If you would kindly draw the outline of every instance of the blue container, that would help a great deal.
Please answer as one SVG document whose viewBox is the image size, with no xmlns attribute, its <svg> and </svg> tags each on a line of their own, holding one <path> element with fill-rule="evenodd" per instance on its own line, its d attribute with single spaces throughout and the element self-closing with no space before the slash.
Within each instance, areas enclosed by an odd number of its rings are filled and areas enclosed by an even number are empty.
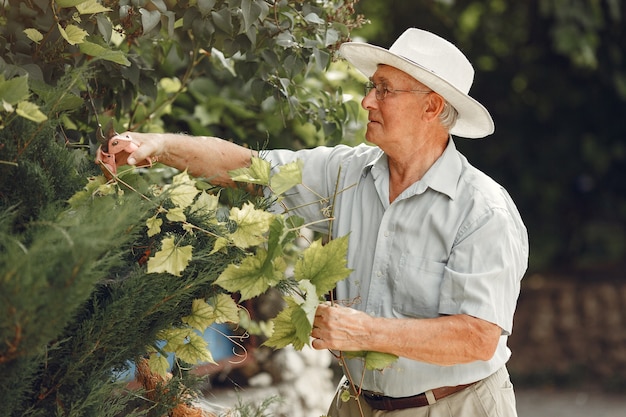
<svg viewBox="0 0 626 417">
<path fill-rule="evenodd" d="M 234 343 L 227 337 L 232 335 L 233 333 L 229 325 L 225 324 L 213 324 L 202 334 L 203 338 L 208 344 L 209 349 L 215 362 L 218 362 L 223 359 L 233 356 Z M 117 375 L 116 380 L 121 381 L 130 381 L 134 379 L 136 368 L 134 362 L 129 362 L 129 369 L 126 371 Z M 170 366 L 169 371 L 173 367 L 174 361 L 174 354 L 168 354 L 167 359 Z M 163 348 L 165 346 L 165 342 L 158 342 L 157 344 L 159 348 Z M 197 365 L 203 365 L 201 363 Z"/>
</svg>

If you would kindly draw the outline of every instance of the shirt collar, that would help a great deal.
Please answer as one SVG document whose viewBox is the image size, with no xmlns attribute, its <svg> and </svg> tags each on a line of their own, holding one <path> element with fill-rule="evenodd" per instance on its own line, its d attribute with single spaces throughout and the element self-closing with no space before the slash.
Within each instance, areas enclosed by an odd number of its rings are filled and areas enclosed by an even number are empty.
<svg viewBox="0 0 626 417">
<path fill-rule="evenodd" d="M 458 181 L 462 170 L 462 164 L 452 137 L 450 137 L 446 148 L 440 157 L 426 173 L 422 179 L 418 181 L 410 187 L 415 194 L 424 192 L 427 187 L 447 195 L 450 199 L 454 199 L 456 195 Z M 388 161 L 385 153 L 380 150 L 380 154 L 363 167 L 362 176 L 366 176 L 370 171 L 375 179 L 382 175 L 388 176 Z"/>
<path fill-rule="evenodd" d="M 452 137 L 450 137 L 446 148 L 441 156 L 426 173 L 422 179 L 423 182 L 432 189 L 447 195 L 450 199 L 454 199 L 456 195 L 458 181 L 461 175 L 462 167 L 462 162 L 459 156 Z"/>
</svg>

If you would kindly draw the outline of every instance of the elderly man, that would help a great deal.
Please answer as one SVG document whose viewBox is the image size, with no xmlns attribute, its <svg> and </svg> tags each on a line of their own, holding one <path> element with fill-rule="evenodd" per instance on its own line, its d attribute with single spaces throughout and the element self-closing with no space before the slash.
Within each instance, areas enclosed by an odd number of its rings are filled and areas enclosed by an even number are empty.
<svg viewBox="0 0 626 417">
<path fill-rule="evenodd" d="M 311 222 L 324 218 L 319 206 L 310 203 L 341 190 L 334 204 L 333 236 L 349 235 L 348 266 L 353 269 L 351 276 L 337 285 L 337 305 L 320 304 L 312 330 L 313 348 L 341 351 L 378 351 L 397 355 L 399 359 L 386 370 L 366 370 L 361 359 L 350 359 L 344 372 L 350 376 L 358 391 L 343 382 L 330 408 L 329 416 L 457 416 L 516 416 L 515 398 L 505 365 L 510 356 L 506 338 L 510 335 L 521 280 L 527 266 L 528 246 L 526 230 L 513 201 L 502 187 L 468 163 L 456 149 L 451 135 L 469 138 L 485 137 L 495 131 L 489 111 L 468 95 L 474 77 L 474 69 L 461 51 L 449 42 L 424 30 L 408 29 L 389 50 L 364 43 L 351 42 L 343 44 L 339 52 L 370 79 L 362 105 L 368 112 L 367 141 L 373 145 L 322 147 L 302 151 L 274 150 L 261 152 L 274 166 L 298 159 L 304 160 L 303 178 L 308 188 L 297 188 L 283 203 L 298 208 L 297 213 Z M 254 152 L 217 138 L 199 138 L 180 135 L 127 133 L 139 148 L 129 155 L 128 163 L 156 157 L 163 163 L 212 179 L 215 184 L 231 185 L 226 171 L 248 165 Z M 341 402 L 342 391 L 350 389 L 350 400 Z"/>
</svg>

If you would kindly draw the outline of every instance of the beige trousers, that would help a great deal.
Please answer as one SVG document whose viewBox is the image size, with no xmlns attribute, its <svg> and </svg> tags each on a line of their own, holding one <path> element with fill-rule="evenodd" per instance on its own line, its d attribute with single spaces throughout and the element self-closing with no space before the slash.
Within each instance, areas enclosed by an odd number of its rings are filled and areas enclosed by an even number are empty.
<svg viewBox="0 0 626 417">
<path fill-rule="evenodd" d="M 373 410 L 361 396 L 358 401 L 352 397 L 348 402 L 341 402 L 340 395 L 344 388 L 342 383 L 330 407 L 328 417 L 517 417 L 515 398 L 512 384 L 506 367 L 502 367 L 499 371 L 479 382 L 463 390 L 443 398 L 428 406 L 393 411 Z"/>
</svg>

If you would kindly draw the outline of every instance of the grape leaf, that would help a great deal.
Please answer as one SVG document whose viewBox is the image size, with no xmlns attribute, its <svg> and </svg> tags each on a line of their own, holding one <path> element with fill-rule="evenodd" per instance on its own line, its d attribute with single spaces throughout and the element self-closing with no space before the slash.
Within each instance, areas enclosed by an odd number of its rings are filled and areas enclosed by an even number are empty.
<svg viewBox="0 0 626 417">
<path fill-rule="evenodd" d="M 214 247 L 210 254 L 213 254 L 224 248 L 228 246 L 229 242 L 228 240 L 222 237 L 218 237 L 215 242 Z"/>
<path fill-rule="evenodd" d="M 275 285 L 280 282 L 283 277 L 285 265 L 284 262 L 273 262 L 269 264 L 272 268 L 264 267 L 267 252 L 259 248 L 256 254 L 246 257 L 239 265 L 231 264 L 224 270 L 215 282 L 223 288 L 231 292 L 241 292 L 241 302 L 264 293 L 270 287 Z"/>
<path fill-rule="evenodd" d="M 88 32 L 75 25 L 68 25 L 64 28 L 59 24 L 57 24 L 58 29 L 63 37 L 69 44 L 74 45 L 78 44 L 83 43 L 85 38 L 88 36 Z"/>
<path fill-rule="evenodd" d="M 212 300 L 214 305 L 209 304 L 205 301 L 201 299 L 196 299 L 192 301 L 192 311 L 190 315 L 181 318 L 182 322 L 202 332 L 214 323 L 228 323 L 226 322 L 236 323 L 239 321 L 238 306 L 229 294 L 219 294 Z"/>
<path fill-rule="evenodd" d="M 147 234 L 149 238 L 160 233 L 161 231 L 161 227 L 163 223 L 162 219 L 158 217 L 158 213 L 147 220 L 146 224 L 148 228 Z"/>
<path fill-rule="evenodd" d="M 192 311 L 190 315 L 181 318 L 182 322 L 202 332 L 215 322 L 214 308 L 207 303 L 202 299 L 194 299 L 192 302 Z"/>
<path fill-rule="evenodd" d="M 179 247 L 175 244 L 175 240 L 173 237 L 163 238 L 162 244 L 162 248 L 152 257 L 148 259 L 147 266 L 147 272 L 152 273 L 167 272 L 179 277 L 182 272 L 187 266 L 192 257 L 192 247 L 191 245 Z"/>
<path fill-rule="evenodd" d="M 213 301 L 213 305 L 215 317 L 215 322 L 219 324 L 228 322 L 233 323 L 239 323 L 239 308 L 237 303 L 233 299 L 230 295 L 226 294 L 218 294 Z"/>
<path fill-rule="evenodd" d="M 307 279 L 316 287 L 318 297 L 320 297 L 333 289 L 336 285 L 336 283 L 347 277 L 352 271 L 346 267 L 346 257 L 348 241 L 347 235 L 333 240 L 323 246 L 320 240 L 313 242 L 303 253 L 296 263 L 294 271 L 294 277 L 297 281 Z"/>
<path fill-rule="evenodd" d="M 163 377 L 167 375 L 170 366 L 166 357 L 157 353 L 155 353 L 149 356 L 148 365 L 151 371 Z"/>
<path fill-rule="evenodd" d="M 265 186 L 269 185 L 270 181 L 270 177 L 271 167 L 269 162 L 257 157 L 251 157 L 251 164 L 249 167 L 241 168 L 234 170 L 228 172 L 233 181 L 257 184 Z"/>
<path fill-rule="evenodd" d="M 76 5 L 76 9 L 78 10 L 79 14 L 94 14 L 113 11 L 112 9 L 103 6 L 96 0 L 88 0 Z"/>
<path fill-rule="evenodd" d="M 40 109 L 36 104 L 28 101 L 20 101 L 17 106 L 16 113 L 22 117 L 37 123 L 40 123 L 48 119 L 47 117 Z"/>
<path fill-rule="evenodd" d="M 231 209 L 229 218 L 237 224 L 237 229 L 230 236 L 234 244 L 241 248 L 246 248 L 258 245 L 266 241 L 265 235 L 268 231 L 271 223 L 275 215 L 263 210 L 256 209 L 252 203 L 246 202 L 242 208 L 234 207 Z"/>
<path fill-rule="evenodd" d="M 177 357 L 188 363 L 193 364 L 204 362 L 216 363 L 214 360 L 212 355 L 208 348 L 208 342 L 200 335 L 193 331 L 190 331 L 184 344 L 174 351 Z"/>
<path fill-rule="evenodd" d="M 209 216 L 217 210 L 219 199 L 219 195 L 212 195 L 202 191 L 191 207 L 190 212 L 198 215 L 205 216 Z M 214 218 L 211 219 L 214 221 Z"/>
<path fill-rule="evenodd" d="M 29 39 L 36 43 L 39 43 L 42 39 L 43 41 L 43 34 L 37 30 L 32 28 L 28 28 L 23 30 L 23 31 Z"/>
<path fill-rule="evenodd" d="M 272 335 L 262 344 L 276 349 L 280 349 L 294 343 L 294 349 L 299 339 L 298 339 L 295 326 L 292 320 L 292 315 L 296 309 L 301 309 L 297 302 L 292 297 L 286 297 L 285 300 L 287 304 L 285 308 L 273 319 L 274 327 Z"/>
<path fill-rule="evenodd" d="M 272 176 L 270 182 L 270 187 L 275 194 L 278 195 L 282 194 L 296 185 L 301 184 L 302 182 L 302 175 L 303 161 L 299 159 L 295 161 L 281 166 L 280 165 L 278 173 Z"/>
<path fill-rule="evenodd" d="M 170 198 L 177 207 L 186 208 L 192 204 L 196 196 L 200 192 L 195 185 L 195 181 L 185 171 L 173 177 L 172 184 L 164 187 L 164 190 L 168 190 L 170 194 Z"/>
<path fill-rule="evenodd" d="M 184 213 L 184 209 L 180 207 L 175 207 L 168 210 L 166 215 L 167 219 L 173 222 L 184 222 L 187 220 L 185 215 Z"/>
<path fill-rule="evenodd" d="M 398 356 L 392 354 L 372 351 L 354 351 L 352 352 L 343 352 L 346 359 L 363 358 L 364 360 L 366 369 L 371 370 L 381 370 L 386 368 L 398 360 Z"/>
</svg>

